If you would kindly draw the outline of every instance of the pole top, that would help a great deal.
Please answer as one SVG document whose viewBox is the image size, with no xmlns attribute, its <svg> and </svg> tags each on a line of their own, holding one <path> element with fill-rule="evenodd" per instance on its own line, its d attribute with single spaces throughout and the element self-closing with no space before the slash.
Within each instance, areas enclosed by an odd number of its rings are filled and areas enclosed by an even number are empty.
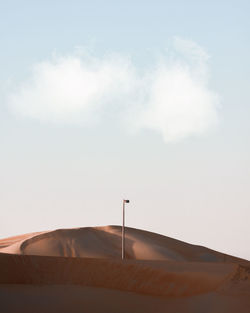
<svg viewBox="0 0 250 313">
<path fill-rule="evenodd" d="M 130 200 L 123 200 L 124 203 L 130 203 Z"/>
</svg>

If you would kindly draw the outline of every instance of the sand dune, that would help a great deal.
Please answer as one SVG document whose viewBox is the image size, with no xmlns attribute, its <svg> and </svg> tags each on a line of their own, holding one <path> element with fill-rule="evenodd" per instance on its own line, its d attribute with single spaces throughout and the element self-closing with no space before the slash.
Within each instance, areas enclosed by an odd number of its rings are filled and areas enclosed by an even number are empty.
<svg viewBox="0 0 250 313">
<path fill-rule="evenodd" d="M 126 228 L 126 259 L 121 261 L 121 228 L 117 226 L 68 229 L 23 235 L 0 240 L 0 310 L 6 312 L 19 312 L 17 303 L 24 308 L 23 312 L 69 312 L 69 306 L 72 302 L 70 312 L 182 312 L 199 313 L 208 312 L 229 313 L 238 312 L 245 313 L 250 312 L 250 262 L 203 247 L 193 245 L 157 234 L 132 228 Z M 42 303 L 43 295 L 51 303 L 45 308 Z M 38 309 L 35 303 L 40 303 Z"/>
<path fill-rule="evenodd" d="M 121 258 L 121 227 L 117 226 L 107 226 L 105 227 L 90 227 L 75 229 L 61 229 L 54 231 L 39 233 L 34 233 L 12 238 L 8 238 L 8 240 L 0 240 L 0 252 L 34 255 L 77 257 L 106 258 Z M 214 251 L 205 247 L 193 245 L 174 239 L 150 232 L 131 228 L 126 228 L 126 237 L 125 254 L 127 259 L 157 260 L 180 261 L 205 262 L 237 262 L 242 261 L 238 258 Z"/>
</svg>

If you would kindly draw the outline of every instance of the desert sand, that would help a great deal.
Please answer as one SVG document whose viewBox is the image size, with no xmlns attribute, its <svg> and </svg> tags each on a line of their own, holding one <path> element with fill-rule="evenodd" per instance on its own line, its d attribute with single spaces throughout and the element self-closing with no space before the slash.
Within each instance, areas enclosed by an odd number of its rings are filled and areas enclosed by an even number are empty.
<svg viewBox="0 0 250 313">
<path fill-rule="evenodd" d="M 135 312 L 156 312 L 219 313 L 250 313 L 250 262 L 203 247 L 190 244 L 154 233 L 126 227 L 126 259 L 121 261 L 121 226 L 107 226 L 105 227 L 90 227 L 74 229 L 66 229 L 28 234 L 0 240 L 0 312 L 71 312 Z"/>
</svg>

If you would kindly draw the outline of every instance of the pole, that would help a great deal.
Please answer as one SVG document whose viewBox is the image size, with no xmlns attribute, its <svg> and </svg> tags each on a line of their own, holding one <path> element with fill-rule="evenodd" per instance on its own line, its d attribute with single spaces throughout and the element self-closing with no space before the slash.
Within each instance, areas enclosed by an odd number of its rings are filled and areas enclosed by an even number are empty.
<svg viewBox="0 0 250 313">
<path fill-rule="evenodd" d="M 127 200 L 123 199 L 123 203 L 122 214 L 123 218 L 122 225 L 122 259 L 125 259 L 125 205 L 126 203 L 130 203 L 130 200 Z"/>
<path fill-rule="evenodd" d="M 122 214 L 123 218 L 122 229 L 122 259 L 124 259 L 125 255 L 125 235 L 124 237 L 125 233 L 125 200 L 123 200 L 123 207 Z"/>
</svg>

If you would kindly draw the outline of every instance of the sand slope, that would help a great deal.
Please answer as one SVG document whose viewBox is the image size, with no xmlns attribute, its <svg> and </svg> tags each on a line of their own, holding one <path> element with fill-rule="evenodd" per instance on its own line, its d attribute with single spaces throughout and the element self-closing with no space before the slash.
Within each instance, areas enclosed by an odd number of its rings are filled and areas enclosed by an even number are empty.
<svg viewBox="0 0 250 313">
<path fill-rule="evenodd" d="M 205 263 L 177 262 L 133 260 L 123 260 L 59 257 L 25 256 L 9 254 L 0 254 L 0 283 L 43 284 L 78 284 L 88 286 L 107 288 L 149 294 L 159 296 L 171 296 L 178 297 L 194 295 L 214 291 L 225 283 L 237 270 L 237 264 Z"/>
<path fill-rule="evenodd" d="M 170 298 L 158 297 L 130 292 L 123 292 L 118 290 L 88 287 L 77 285 L 0 285 L 0 306 L 2 312 L 21 313 L 79 313 L 249 313 L 250 301 L 249 296 L 239 294 L 236 298 L 229 295 L 220 295 L 214 292 L 191 297 L 175 298 Z"/>
<path fill-rule="evenodd" d="M 197 246 L 153 233 L 131 228 L 126 229 L 126 260 L 121 261 L 121 228 L 116 226 L 102 227 L 71 229 L 29 234 L 0 240 L 0 312 L 61 312 L 147 312 L 158 313 L 156 312 L 219 313 L 250 312 L 250 262 L 214 251 L 205 247 Z"/>
</svg>

